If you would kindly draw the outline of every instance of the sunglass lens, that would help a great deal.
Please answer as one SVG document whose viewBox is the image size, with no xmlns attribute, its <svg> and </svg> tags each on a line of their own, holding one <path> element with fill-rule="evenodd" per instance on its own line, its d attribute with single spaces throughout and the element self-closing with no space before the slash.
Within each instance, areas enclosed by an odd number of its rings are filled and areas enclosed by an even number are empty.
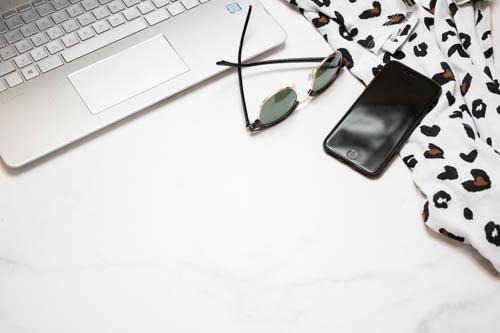
<svg viewBox="0 0 500 333">
<path fill-rule="evenodd" d="M 292 110 L 297 100 L 297 95 L 295 91 L 291 88 L 286 88 L 281 90 L 269 98 L 262 106 L 259 119 L 263 125 L 271 125 L 281 120 L 289 114 Z"/>
<path fill-rule="evenodd" d="M 340 52 L 336 52 L 328 57 L 324 63 L 318 68 L 315 74 L 315 77 L 312 89 L 313 92 L 320 92 L 328 87 L 335 79 L 338 73 L 342 60 L 342 56 Z"/>
</svg>

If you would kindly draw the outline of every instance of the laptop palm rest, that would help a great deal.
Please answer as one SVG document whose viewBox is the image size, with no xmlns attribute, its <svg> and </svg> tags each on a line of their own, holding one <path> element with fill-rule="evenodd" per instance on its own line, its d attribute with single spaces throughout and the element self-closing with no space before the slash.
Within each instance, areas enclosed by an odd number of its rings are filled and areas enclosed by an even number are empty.
<svg viewBox="0 0 500 333">
<path fill-rule="evenodd" d="M 85 103 L 92 114 L 96 114 L 123 102 L 190 70 L 162 34 L 149 39 L 112 56 L 71 74 L 68 77 L 73 86 Z"/>
</svg>

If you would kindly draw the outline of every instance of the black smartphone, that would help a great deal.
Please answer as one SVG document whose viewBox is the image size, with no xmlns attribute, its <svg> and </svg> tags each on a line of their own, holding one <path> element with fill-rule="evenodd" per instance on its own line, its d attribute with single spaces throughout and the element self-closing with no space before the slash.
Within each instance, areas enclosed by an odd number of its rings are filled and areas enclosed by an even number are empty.
<svg viewBox="0 0 500 333">
<path fill-rule="evenodd" d="M 371 177 L 378 176 L 385 168 L 426 114 L 434 107 L 441 93 L 441 86 L 425 76 L 406 66 L 396 61 L 390 61 L 377 75 L 325 139 L 323 145 L 327 153 L 348 164 L 365 175 Z"/>
</svg>

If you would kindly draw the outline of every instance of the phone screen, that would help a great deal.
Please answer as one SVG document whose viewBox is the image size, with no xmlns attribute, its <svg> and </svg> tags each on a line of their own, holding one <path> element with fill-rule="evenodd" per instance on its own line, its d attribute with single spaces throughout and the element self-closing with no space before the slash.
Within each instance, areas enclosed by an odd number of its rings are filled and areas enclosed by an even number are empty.
<svg viewBox="0 0 500 333">
<path fill-rule="evenodd" d="M 365 174 L 373 176 L 379 174 L 397 152 L 401 145 L 437 100 L 441 91 L 440 86 L 428 78 L 397 62 L 393 61 L 387 64 L 358 99 L 325 140 L 324 147 L 327 152 L 349 163 Z"/>
</svg>

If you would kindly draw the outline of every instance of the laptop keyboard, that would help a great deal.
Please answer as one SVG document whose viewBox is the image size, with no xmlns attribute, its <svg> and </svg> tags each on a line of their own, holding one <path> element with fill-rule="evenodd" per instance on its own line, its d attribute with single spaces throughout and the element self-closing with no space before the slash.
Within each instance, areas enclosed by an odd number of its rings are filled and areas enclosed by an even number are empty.
<svg viewBox="0 0 500 333">
<path fill-rule="evenodd" d="M 31 4 L 27 3 L 15 9 L 0 14 L 0 93 L 25 82 L 39 77 L 48 72 L 133 34 L 152 26 L 204 3 L 209 0 L 50 0 L 35 0 Z"/>
</svg>

